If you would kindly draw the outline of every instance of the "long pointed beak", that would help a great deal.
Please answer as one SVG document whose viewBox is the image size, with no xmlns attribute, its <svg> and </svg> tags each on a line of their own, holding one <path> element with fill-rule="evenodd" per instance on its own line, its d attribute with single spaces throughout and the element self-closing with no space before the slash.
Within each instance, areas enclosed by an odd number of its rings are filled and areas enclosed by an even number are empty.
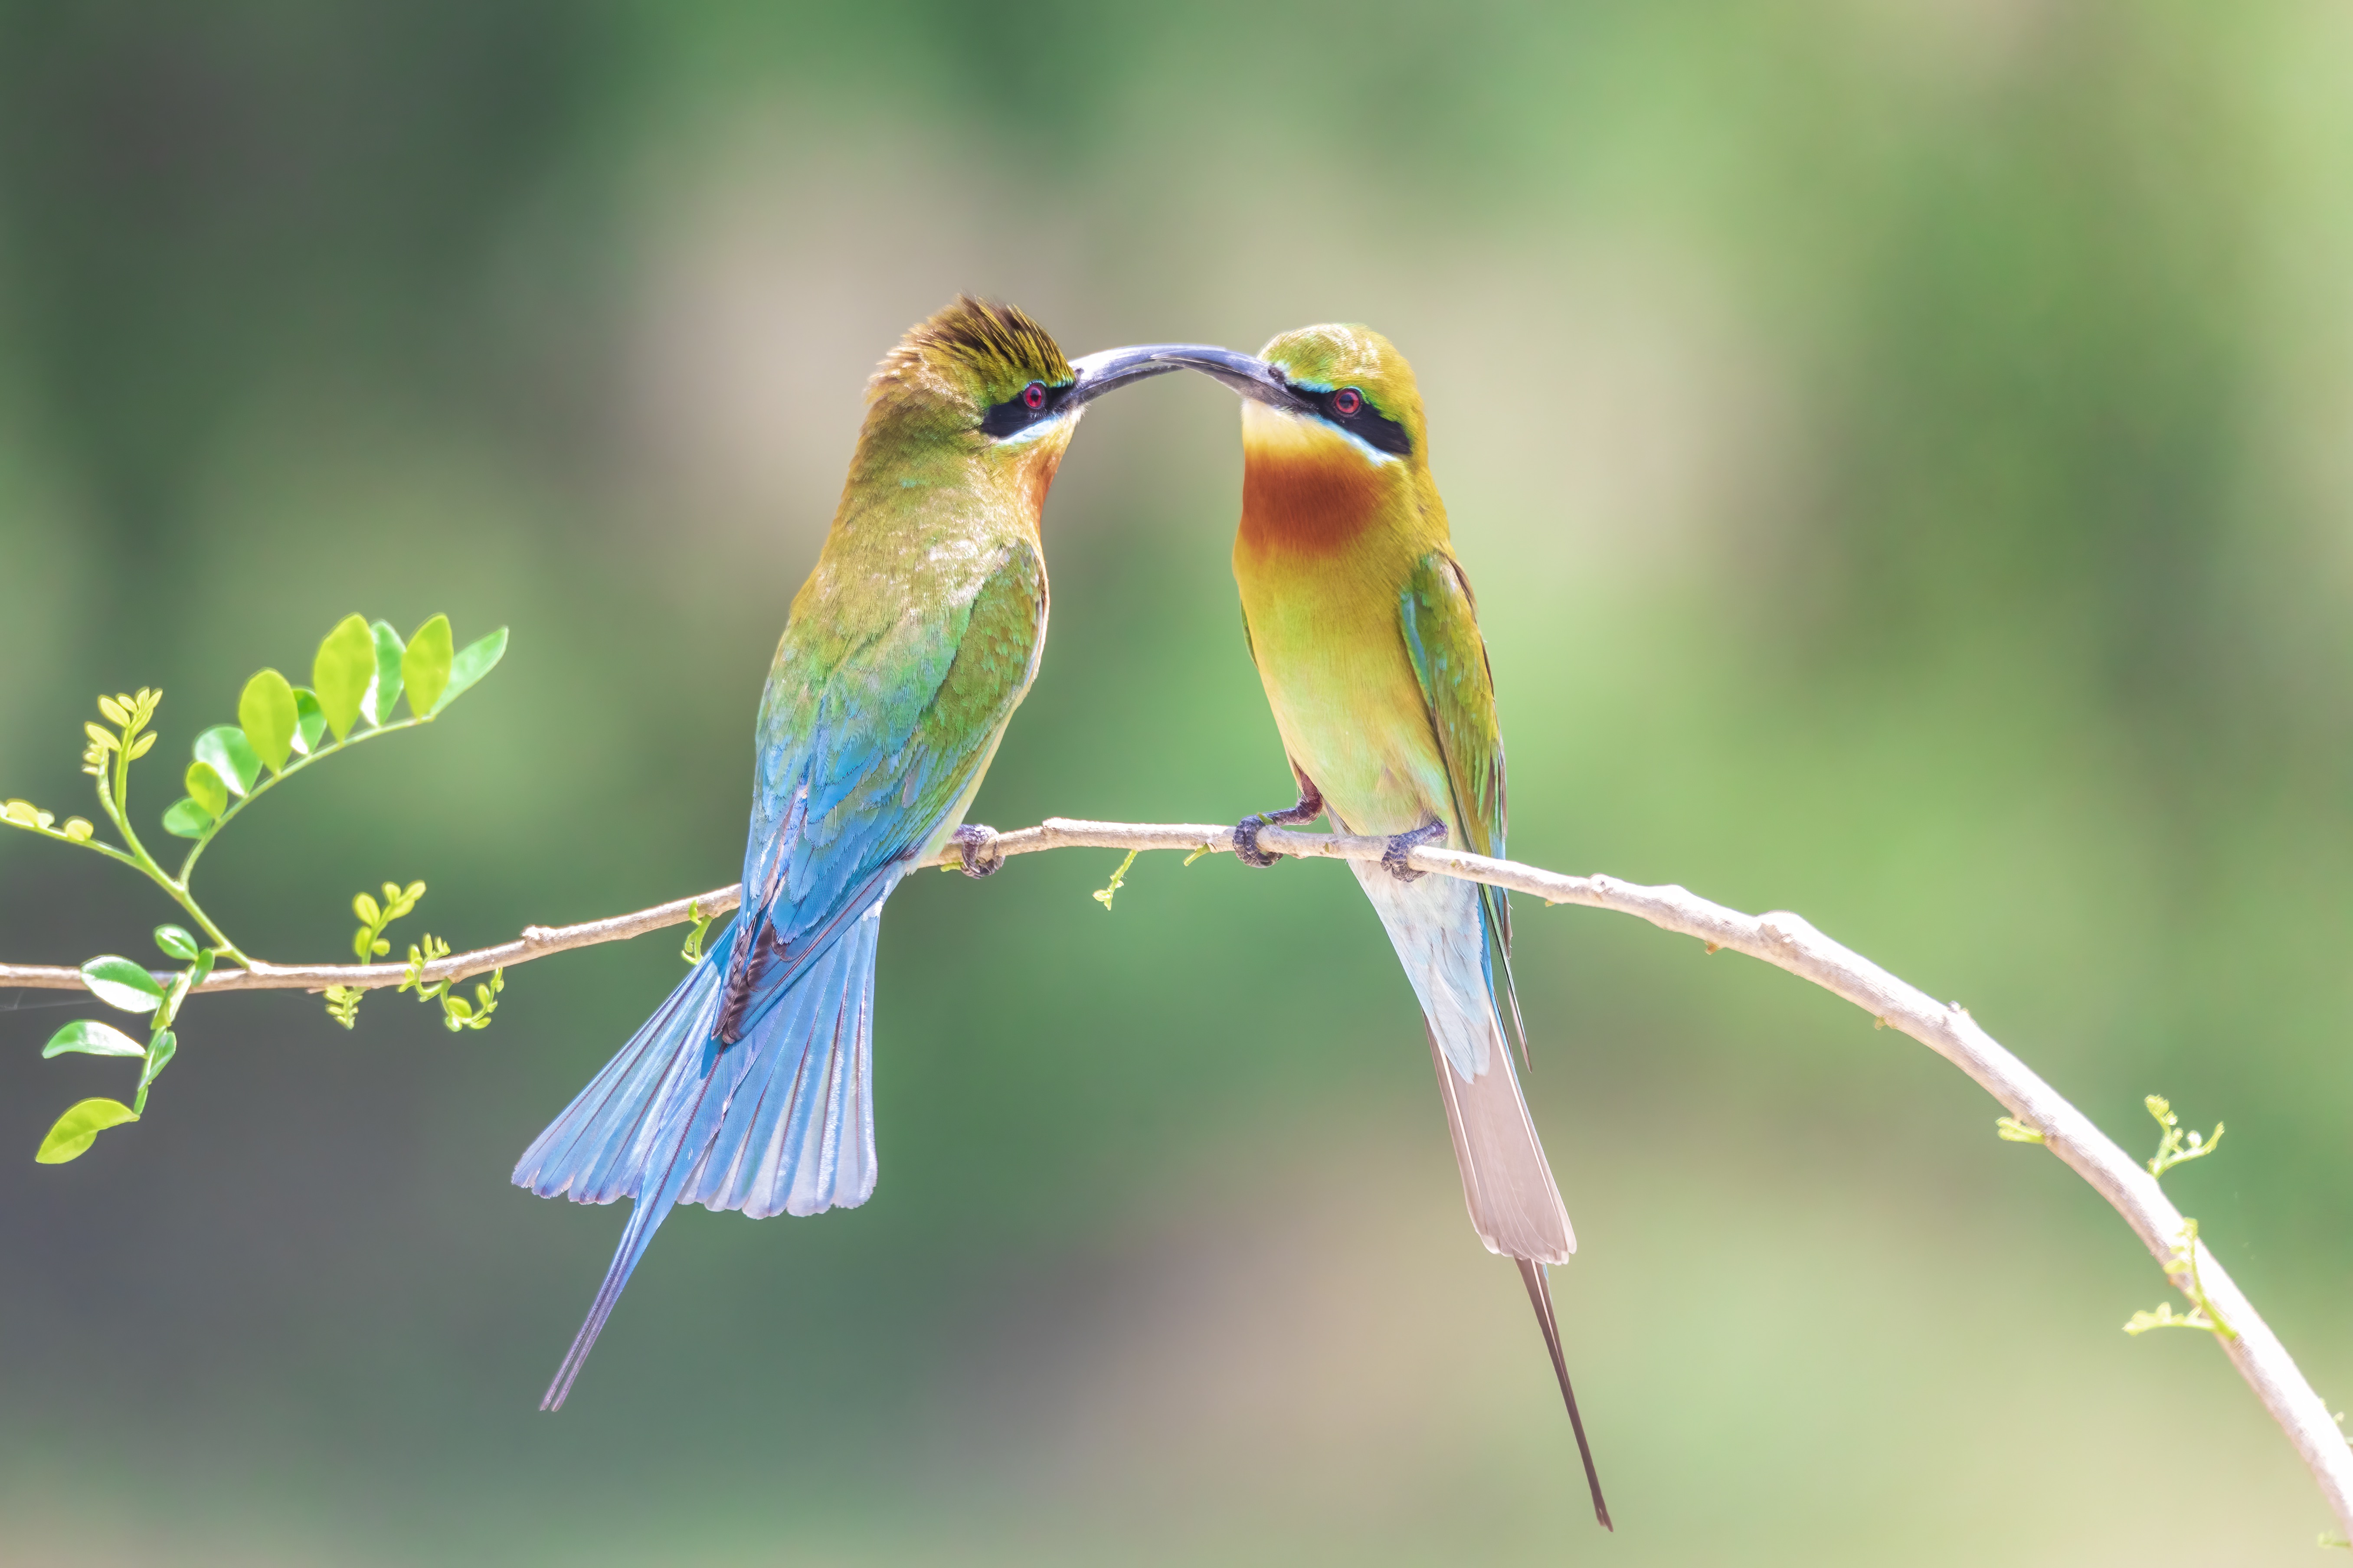
<svg viewBox="0 0 2353 1568">
<path fill-rule="evenodd" d="M 1183 368 L 1174 363 L 1161 363 L 1158 357 L 1164 345 L 1142 345 L 1118 348 L 1085 355 L 1070 362 L 1077 380 L 1063 402 L 1064 409 L 1081 406 L 1119 387 Z"/>
<path fill-rule="evenodd" d="M 1214 345 L 1173 343 L 1130 346 L 1091 354 L 1071 363 L 1078 377 L 1065 405 L 1082 404 L 1124 384 L 1188 368 L 1214 378 L 1243 396 L 1292 411 L 1306 411 L 1314 406 L 1293 393 L 1278 371 L 1262 359 Z"/>
<path fill-rule="evenodd" d="M 1213 345 L 1174 344 L 1158 346 L 1152 351 L 1162 368 L 1186 368 L 1208 375 L 1244 397 L 1291 412 L 1312 412 L 1314 405 L 1293 392 L 1281 373 L 1261 358 Z"/>
</svg>

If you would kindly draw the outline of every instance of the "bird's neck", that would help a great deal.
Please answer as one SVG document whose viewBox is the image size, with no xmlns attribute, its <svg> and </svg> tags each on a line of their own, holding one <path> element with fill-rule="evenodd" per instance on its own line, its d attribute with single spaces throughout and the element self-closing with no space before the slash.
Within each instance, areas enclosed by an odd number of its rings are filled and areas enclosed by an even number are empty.
<svg viewBox="0 0 2353 1568">
<path fill-rule="evenodd" d="M 1071 420 L 1022 442 L 976 444 L 965 433 L 890 427 L 871 419 L 854 458 L 835 525 L 837 531 L 882 530 L 892 534 L 978 531 L 994 534 L 1011 530 L 1036 542 L 1042 509 L 1070 441 Z"/>
<path fill-rule="evenodd" d="M 1017 450 L 1009 466 L 1011 481 L 1024 500 L 1024 510 L 1032 532 L 1036 531 L 1047 497 L 1070 443 L 1071 432 L 1067 430 L 1030 444 L 1030 450 Z"/>
<path fill-rule="evenodd" d="M 1329 557 L 1378 547 L 1385 538 L 1410 529 L 1418 513 L 1415 479 L 1406 461 L 1373 455 L 1356 440 L 1315 423 L 1278 413 L 1245 419 L 1242 514 L 1236 546 L 1237 561 Z"/>
</svg>

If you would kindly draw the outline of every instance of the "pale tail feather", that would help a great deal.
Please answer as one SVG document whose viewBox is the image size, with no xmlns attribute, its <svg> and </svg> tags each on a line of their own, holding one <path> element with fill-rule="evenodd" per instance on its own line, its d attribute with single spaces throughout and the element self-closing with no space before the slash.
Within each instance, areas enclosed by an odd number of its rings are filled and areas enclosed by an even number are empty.
<svg viewBox="0 0 2353 1568">
<path fill-rule="evenodd" d="M 1526 1261 L 1565 1263 L 1577 1248 L 1574 1231 L 1498 1032 L 1489 1070 L 1466 1084 L 1442 1055 L 1432 1034 L 1431 1052 L 1473 1227 L 1491 1251 Z"/>
<path fill-rule="evenodd" d="M 1533 1262 L 1563 1263 L 1575 1250 L 1574 1232 L 1516 1079 L 1494 1004 L 1482 908 L 1475 884 L 1433 875 L 1403 883 L 1377 865 L 1356 864 L 1359 881 L 1379 914 L 1423 1008 L 1428 1035 L 1472 1225 L 1491 1251 Z"/>
<path fill-rule="evenodd" d="M 1377 865 L 1354 863 L 1361 884 L 1378 912 L 1424 1010 L 1427 1036 L 1473 1226 L 1490 1250 L 1516 1259 L 1573 1426 L 1598 1521 L 1613 1530 L 1568 1373 L 1544 1266 L 1567 1261 L 1576 1247 L 1574 1233 L 1516 1078 L 1496 1009 L 1486 921 L 1491 917 L 1476 884 L 1431 875 L 1403 883 Z"/>
</svg>

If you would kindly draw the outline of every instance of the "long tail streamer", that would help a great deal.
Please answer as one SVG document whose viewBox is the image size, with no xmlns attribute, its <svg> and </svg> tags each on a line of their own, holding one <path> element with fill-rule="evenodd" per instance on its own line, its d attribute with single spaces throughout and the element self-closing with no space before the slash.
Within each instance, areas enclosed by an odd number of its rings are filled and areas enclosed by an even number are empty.
<svg viewBox="0 0 2353 1568">
<path fill-rule="evenodd" d="M 1542 1330 L 1577 1444 L 1598 1521 L 1614 1534 L 1614 1527 L 1605 1500 L 1567 1370 L 1544 1265 L 1526 1259 L 1517 1259 L 1519 1269 Z"/>
</svg>

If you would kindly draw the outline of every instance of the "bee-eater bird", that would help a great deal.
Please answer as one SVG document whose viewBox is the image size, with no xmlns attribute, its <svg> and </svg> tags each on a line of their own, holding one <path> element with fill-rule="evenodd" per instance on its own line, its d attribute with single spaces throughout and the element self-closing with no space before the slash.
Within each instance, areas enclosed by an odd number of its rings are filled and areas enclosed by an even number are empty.
<svg viewBox="0 0 2353 1568">
<path fill-rule="evenodd" d="M 966 872 L 985 876 L 1002 861 L 985 853 L 993 834 L 963 821 L 1011 716 L 1036 674 L 1047 628 L 1048 587 L 1039 529 L 1041 508 L 1085 405 L 1116 385 L 1177 368 L 1152 349 L 1116 350 L 1068 362 L 1051 336 L 1019 310 L 961 298 L 904 336 L 870 381 L 864 422 L 836 515 L 814 571 L 795 596 L 758 711 L 753 802 L 738 915 L 665 1003 L 521 1157 L 512 1180 L 535 1194 L 603 1205 L 626 1196 L 635 1205 L 604 1281 L 541 1406 L 560 1408 L 633 1269 L 673 1204 L 797 1216 L 865 1203 L 876 1185 L 871 1051 L 877 936 L 883 903 L 906 873 L 959 838 Z"/>
<path fill-rule="evenodd" d="M 1247 637 L 1298 786 L 1296 805 L 1239 824 L 1235 852 L 1254 867 L 1274 862 L 1257 844 L 1261 828 L 1328 815 L 1342 833 L 1391 837 L 1381 865 L 1351 862 L 1418 995 L 1472 1222 L 1489 1250 L 1515 1258 L 1567 1406 L 1599 1523 L 1611 1526 L 1567 1369 L 1545 1268 L 1574 1253 L 1574 1232 L 1517 1081 L 1499 1017 L 1493 953 L 1504 959 L 1504 995 L 1511 998 L 1509 910 L 1503 889 L 1409 869 L 1403 856 L 1432 841 L 1500 858 L 1505 847 L 1505 769 L 1491 672 L 1468 578 L 1451 552 L 1447 515 L 1429 467 L 1424 411 L 1410 365 L 1385 337 L 1359 325 L 1322 325 L 1279 335 L 1257 356 L 1172 347 L 1164 357 L 1212 375 L 1243 395 L 1243 504 L 1233 555 Z"/>
</svg>

